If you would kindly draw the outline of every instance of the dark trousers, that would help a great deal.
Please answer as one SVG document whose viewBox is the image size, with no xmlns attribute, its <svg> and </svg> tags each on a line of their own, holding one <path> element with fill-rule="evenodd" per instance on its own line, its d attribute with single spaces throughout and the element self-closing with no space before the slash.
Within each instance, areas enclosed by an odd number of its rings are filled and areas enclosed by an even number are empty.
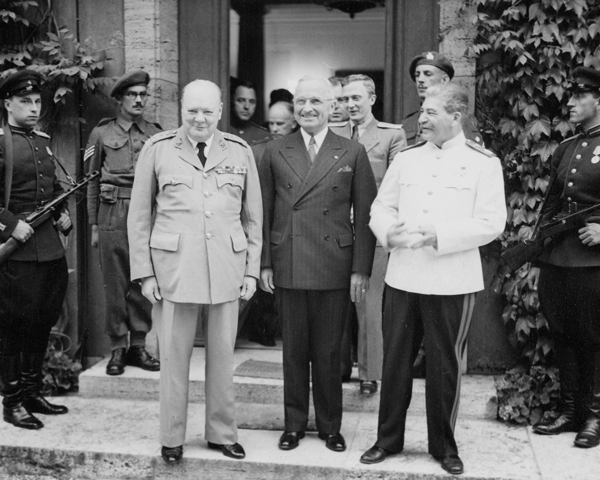
<svg viewBox="0 0 600 480">
<path fill-rule="evenodd" d="M 317 428 L 322 434 L 331 434 L 340 432 L 342 416 L 342 395 L 340 351 L 343 328 L 349 301 L 349 290 L 299 290 L 276 287 L 275 292 L 282 332 L 283 348 L 285 431 L 306 431 L 308 419 L 311 367 L 312 377 L 313 399 Z"/>
<path fill-rule="evenodd" d="M 63 257 L 57 260 L 44 262 L 26 261 L 8 261 L 0 267 L 0 356 L 11 356 L 23 353 L 31 354 L 36 353 L 43 355 L 46 351 L 51 328 L 55 325 L 59 318 L 68 283 L 68 272 L 66 259 Z"/>
<path fill-rule="evenodd" d="M 129 203 L 129 199 L 118 199 L 116 203 L 111 204 L 101 203 L 98 216 L 99 244 L 100 261 L 103 279 L 106 311 L 105 330 L 111 340 L 112 349 L 127 347 L 127 335 L 130 331 L 130 341 L 132 345 L 144 345 L 147 332 L 151 329 L 151 303 L 142 295 L 140 284 L 130 282 L 129 252 L 126 221 Z"/>
<path fill-rule="evenodd" d="M 425 295 L 407 292 L 386 286 L 384 301 L 383 324 L 384 359 L 381 389 L 377 446 L 391 452 L 397 453 L 403 450 L 406 416 L 412 394 L 412 366 L 423 338 L 428 353 L 426 377 L 426 403 L 429 453 L 435 458 L 458 453 L 454 435 L 454 428 L 458 411 L 460 388 L 460 369 L 475 301 L 475 294 L 453 295 Z"/>
</svg>

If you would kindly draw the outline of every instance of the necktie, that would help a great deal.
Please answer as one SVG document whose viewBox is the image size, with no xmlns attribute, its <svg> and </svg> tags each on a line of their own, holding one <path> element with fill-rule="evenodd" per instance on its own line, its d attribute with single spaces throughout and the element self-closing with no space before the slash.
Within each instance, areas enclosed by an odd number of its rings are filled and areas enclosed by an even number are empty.
<svg viewBox="0 0 600 480">
<path fill-rule="evenodd" d="M 351 138 L 353 141 L 357 141 L 359 140 L 358 127 L 355 123 L 352 128 L 352 134 Z"/>
<path fill-rule="evenodd" d="M 202 142 L 197 143 L 198 151 L 197 155 L 201 162 L 203 167 L 205 166 L 206 158 L 204 152 L 206 145 L 206 143 Z"/>
<path fill-rule="evenodd" d="M 308 153 L 311 160 L 311 162 L 313 162 L 316 156 L 316 143 L 314 137 L 311 136 L 308 146 Z"/>
</svg>

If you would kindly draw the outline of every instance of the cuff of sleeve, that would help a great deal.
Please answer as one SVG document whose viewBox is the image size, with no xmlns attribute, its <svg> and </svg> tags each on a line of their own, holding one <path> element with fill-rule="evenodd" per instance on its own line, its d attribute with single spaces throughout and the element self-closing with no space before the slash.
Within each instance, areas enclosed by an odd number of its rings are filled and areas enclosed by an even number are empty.
<svg viewBox="0 0 600 480">
<path fill-rule="evenodd" d="M 5 243 L 11 236 L 19 221 L 18 217 L 13 214 L 5 209 L 0 213 L 0 240 Z"/>
</svg>

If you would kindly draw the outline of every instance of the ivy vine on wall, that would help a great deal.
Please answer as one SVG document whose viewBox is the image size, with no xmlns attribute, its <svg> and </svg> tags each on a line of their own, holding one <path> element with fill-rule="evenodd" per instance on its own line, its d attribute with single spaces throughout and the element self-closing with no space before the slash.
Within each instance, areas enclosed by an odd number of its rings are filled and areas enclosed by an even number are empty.
<svg viewBox="0 0 600 480">
<path fill-rule="evenodd" d="M 582 65 L 600 68 L 600 0 L 474 0 L 476 11 L 471 20 L 478 34 L 466 53 L 477 58 L 477 114 L 487 147 L 494 151 L 502 161 L 505 175 L 508 216 L 507 228 L 501 239 L 503 249 L 530 238 L 540 204 L 548 184 L 550 157 L 559 143 L 573 134 L 574 126 L 569 123 L 567 107 L 569 77 L 574 67 Z M 550 360 L 553 347 L 546 320 L 540 310 L 537 293 L 528 289 L 525 280 L 530 265 L 526 265 L 514 273 L 503 267 L 500 272 L 503 281 L 502 292 L 504 300 L 503 318 L 513 345 L 519 347 L 527 364 L 545 364 Z"/>
</svg>

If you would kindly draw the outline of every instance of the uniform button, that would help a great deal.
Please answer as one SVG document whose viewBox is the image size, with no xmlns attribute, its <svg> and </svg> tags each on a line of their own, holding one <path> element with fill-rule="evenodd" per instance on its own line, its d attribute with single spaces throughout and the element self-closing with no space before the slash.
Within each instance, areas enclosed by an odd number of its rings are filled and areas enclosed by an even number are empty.
<svg viewBox="0 0 600 480">
<path fill-rule="evenodd" d="M 429 210 L 428 209 L 424 209 L 423 212 L 424 213 L 429 213 Z"/>
<path fill-rule="evenodd" d="M 430 191 L 429 190 L 428 195 L 433 195 L 433 193 L 434 192 Z"/>
<path fill-rule="evenodd" d="M 205 212 L 205 216 L 206 218 L 210 218 L 212 214 L 210 211 L 206 211 L 208 212 Z"/>
<path fill-rule="evenodd" d="M 40 191 L 43 192 L 44 192 L 44 188 L 41 188 Z"/>
<path fill-rule="evenodd" d="M 35 151 L 39 151 L 39 148 L 37 147 L 35 147 Z"/>
<path fill-rule="evenodd" d="M 568 185 L 568 187 L 572 187 L 573 186 L 573 182 L 569 182 Z"/>
<path fill-rule="evenodd" d="M 576 173 L 577 171 L 576 167 L 575 169 L 574 167 L 571 171 L 571 173 Z"/>
<path fill-rule="evenodd" d="M 206 236 L 207 239 L 211 239 L 212 237 L 211 233 L 207 233 Z"/>
<path fill-rule="evenodd" d="M 323 212 L 324 215 L 328 215 L 329 213 L 329 212 L 326 208 Z"/>
<path fill-rule="evenodd" d="M 293 209 L 294 212 L 297 212 L 298 210 L 297 206 L 296 208 L 295 206 Z"/>
<path fill-rule="evenodd" d="M 293 238 L 293 234 L 291 232 L 289 236 L 291 238 Z"/>
<path fill-rule="evenodd" d="M 576 158 L 577 159 L 581 159 L 581 155 L 580 154 L 576 155 L 575 159 Z"/>
<path fill-rule="evenodd" d="M 203 176 L 203 178 L 207 179 L 208 178 L 208 174 L 206 173 L 204 173 Z"/>
<path fill-rule="evenodd" d="M 290 183 L 288 183 L 287 186 L 288 189 L 290 189 L 294 186 Z"/>
<path fill-rule="evenodd" d="M 569 202 L 573 200 L 571 199 L 573 198 L 569 197 L 567 199 Z"/>
<path fill-rule="evenodd" d="M 204 195 L 207 199 L 210 195 L 209 192 L 204 192 Z"/>
<path fill-rule="evenodd" d="M 588 143 L 587 142 L 583 142 L 582 145 L 583 147 L 587 147 Z"/>
<path fill-rule="evenodd" d="M 433 173 L 432 176 L 433 178 L 434 176 L 434 178 L 438 176 L 438 174 L 437 173 Z"/>
<path fill-rule="evenodd" d="M 38 175 L 42 178 L 43 178 L 43 174 L 41 173 Z"/>
<path fill-rule="evenodd" d="M 37 161 L 39 162 L 37 163 L 41 165 L 41 161 Z"/>
<path fill-rule="evenodd" d="M 327 235 L 324 237 L 325 241 L 329 241 L 330 239 L 331 238 Z"/>
<path fill-rule="evenodd" d="M 338 190 L 338 186 L 333 186 L 333 191 L 337 191 Z"/>
</svg>

